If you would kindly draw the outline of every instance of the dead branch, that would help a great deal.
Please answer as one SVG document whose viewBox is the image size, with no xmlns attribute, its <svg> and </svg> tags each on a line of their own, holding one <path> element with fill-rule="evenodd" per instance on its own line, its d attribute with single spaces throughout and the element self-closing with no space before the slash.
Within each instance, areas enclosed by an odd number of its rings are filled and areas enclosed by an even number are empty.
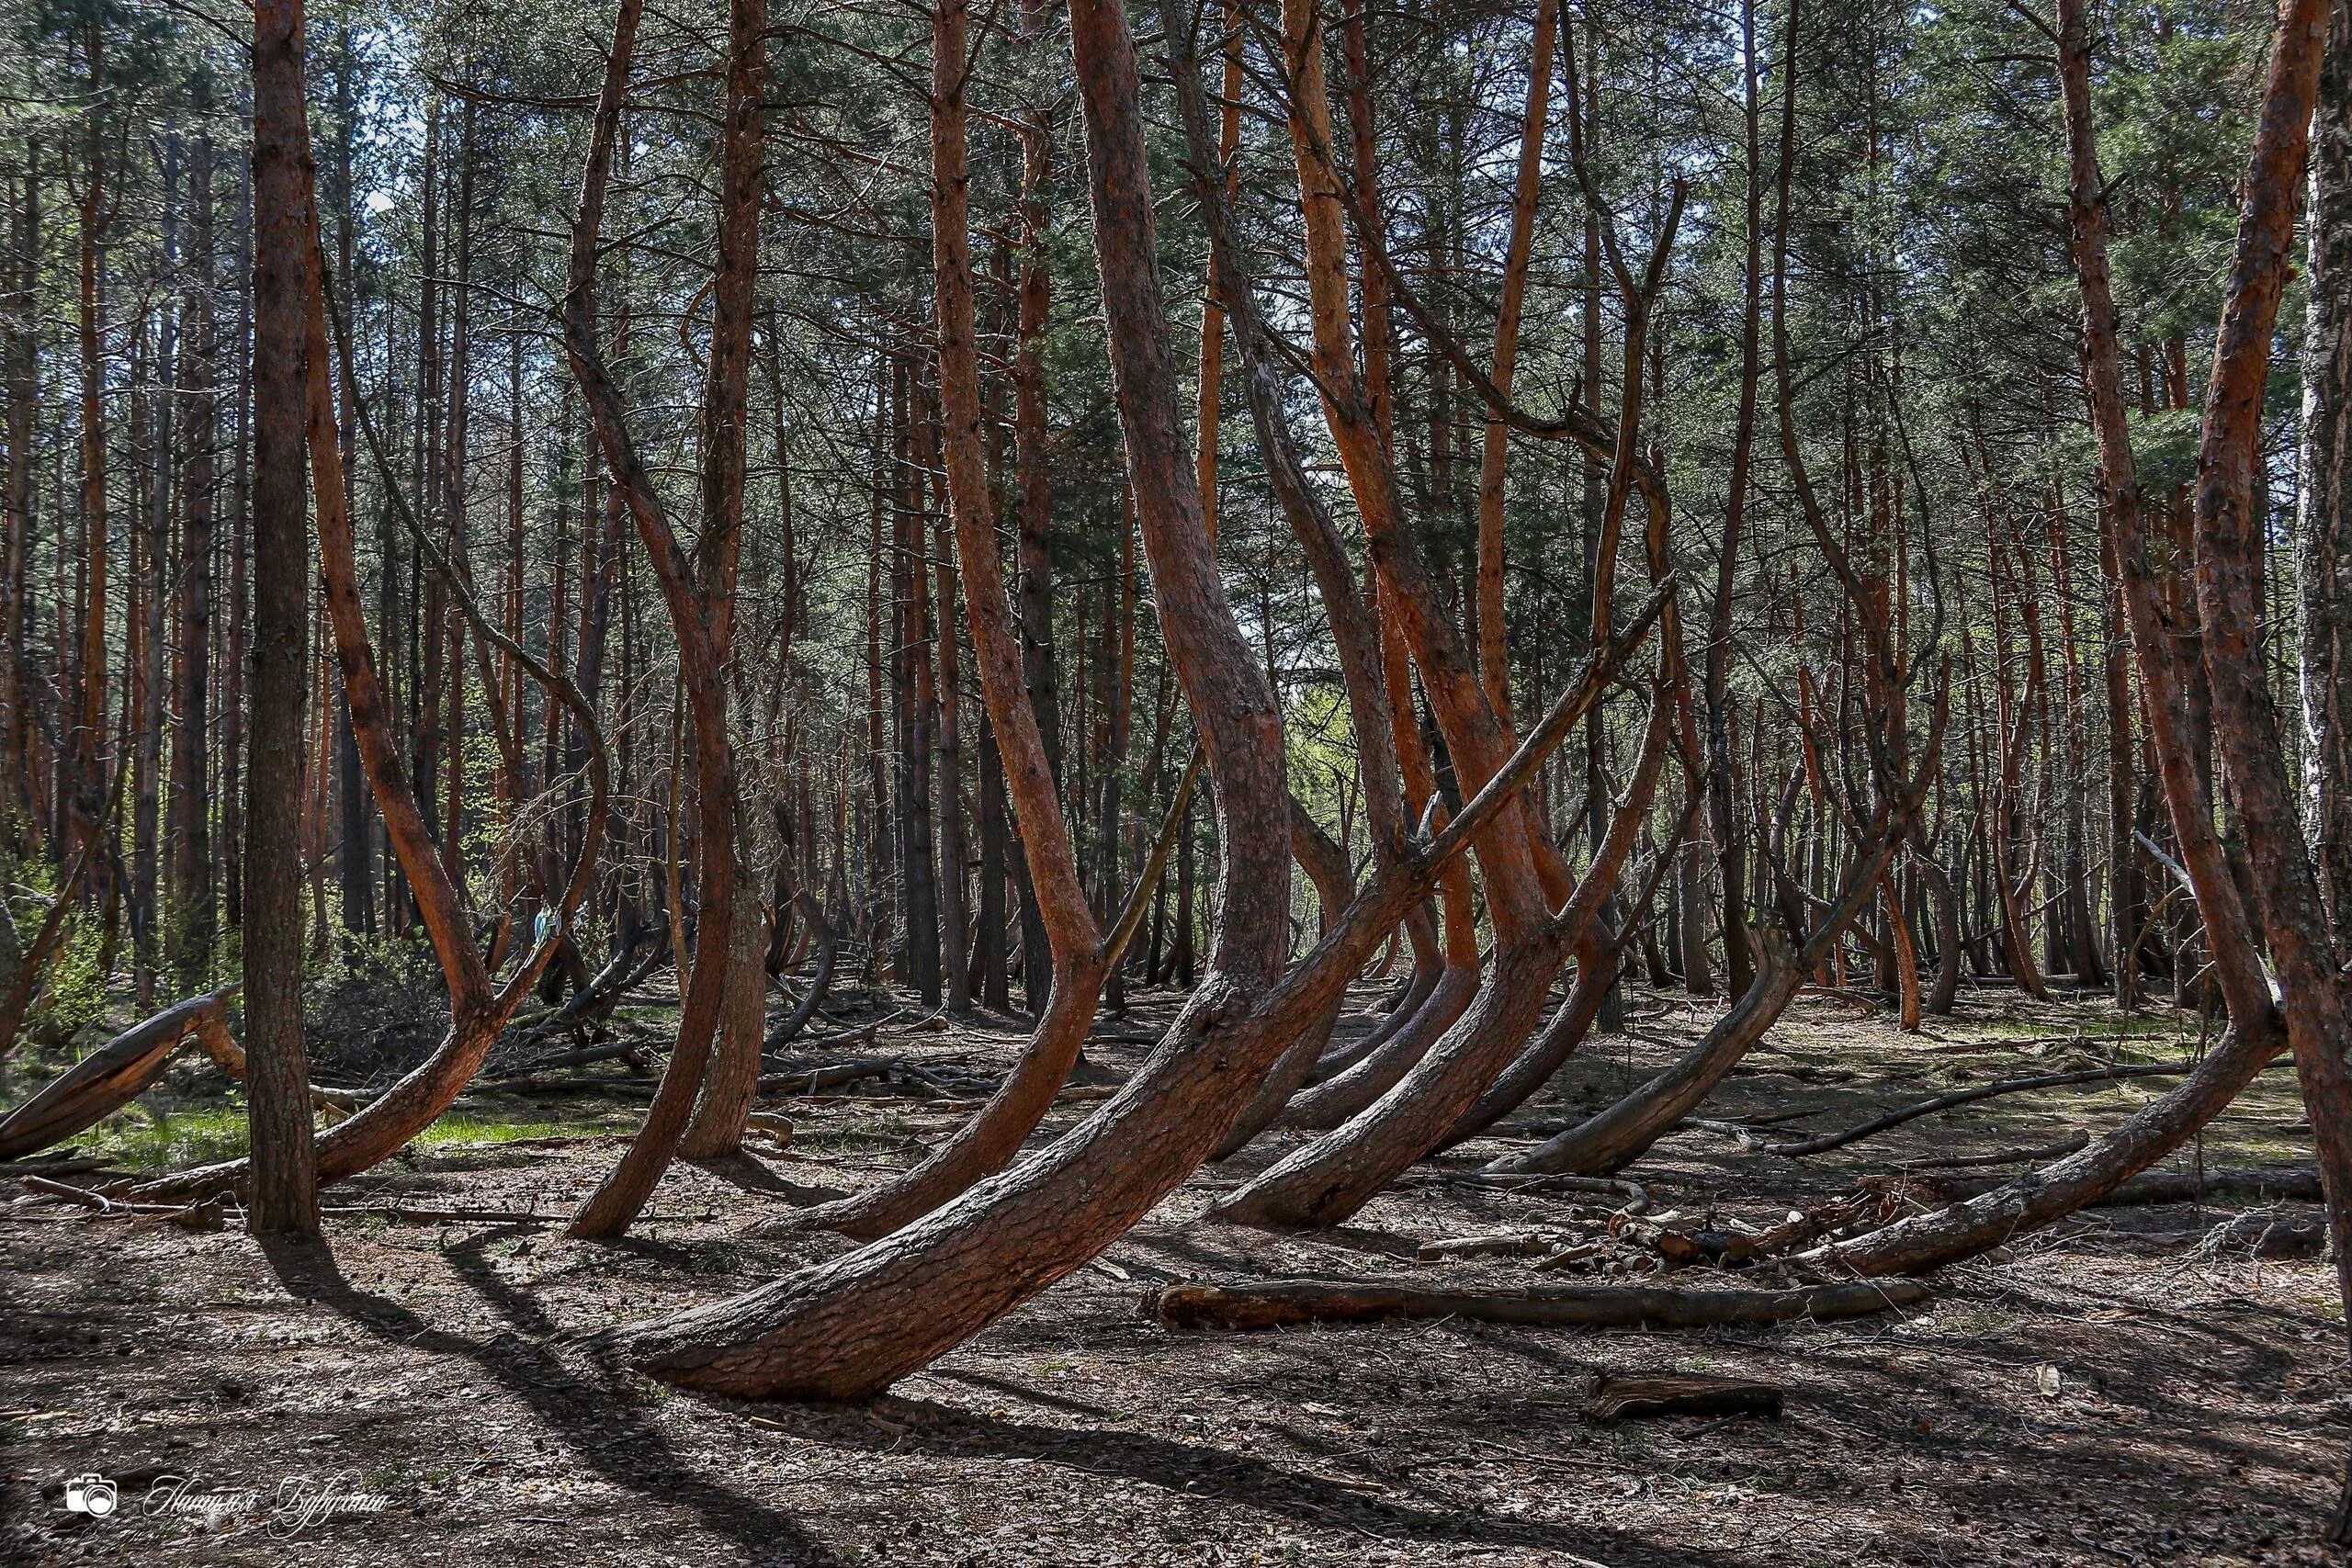
<svg viewBox="0 0 2352 1568">
<path fill-rule="evenodd" d="M 1179 1285 L 1146 1293 L 1142 1313 L 1172 1328 L 1249 1330 L 1306 1323 L 1354 1323 L 1456 1317 L 1503 1324 L 1600 1327 L 1662 1326 L 1681 1327 L 1852 1317 L 1912 1304 L 1928 1295 L 1928 1286 L 1916 1280 L 1892 1279 L 1782 1290 L 1674 1290 L 1624 1286 L 1548 1287 L 1500 1292 L 1438 1291 L 1399 1288 L 1362 1281 L 1296 1280 L 1242 1286 Z"/>
</svg>

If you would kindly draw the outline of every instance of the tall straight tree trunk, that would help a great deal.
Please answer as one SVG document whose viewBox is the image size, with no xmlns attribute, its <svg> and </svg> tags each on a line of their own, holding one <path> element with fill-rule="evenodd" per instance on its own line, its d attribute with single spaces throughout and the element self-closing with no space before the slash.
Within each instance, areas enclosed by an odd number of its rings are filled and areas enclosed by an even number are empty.
<svg viewBox="0 0 2352 1568">
<path fill-rule="evenodd" d="M 134 537 L 134 610 L 130 629 L 133 687 L 131 702 L 134 753 L 132 887 L 130 904 L 134 942 L 136 997 L 142 1010 L 152 1010 L 159 953 L 163 755 L 166 706 L 166 609 L 171 570 L 173 474 L 176 457 L 175 399 L 150 395 L 142 420 L 148 446 L 143 502 Z M 164 138 L 161 249 L 166 263 L 176 263 L 181 143 L 174 129 Z M 159 301 L 155 311 L 154 353 L 148 377 L 151 387 L 167 388 L 175 384 L 178 335 L 171 309 Z"/>
<path fill-rule="evenodd" d="M 447 522 L 441 514 L 443 350 L 441 320 L 443 250 L 440 229 L 447 181 L 442 154 L 442 107 L 437 98 L 427 105 L 419 197 L 421 262 L 417 335 L 418 403 L 413 443 L 413 488 L 417 507 L 428 529 Z M 446 624 L 449 616 L 447 584 L 424 569 L 413 540 L 407 550 L 417 585 L 408 603 L 411 664 L 413 671 L 412 771 L 426 828 L 442 841 L 445 863 L 454 865 L 439 791 L 444 739 Z"/>
<path fill-rule="evenodd" d="M 336 859 L 339 918 L 346 932 L 372 932 L 376 928 L 376 863 L 372 808 L 347 703 L 337 682 L 333 698 L 334 712 L 334 760 L 337 808 Z M 335 133 L 330 139 L 335 156 L 334 189 L 337 276 L 353 278 L 356 224 L 353 149 L 356 107 L 351 17 L 347 9 L 337 20 L 334 67 Z M 356 468 L 352 432 L 340 431 L 345 468 L 345 512 L 356 512 Z M 355 406 L 360 392 L 347 378 L 342 388 L 344 405 Z"/>
<path fill-rule="evenodd" d="M 220 703 L 220 798 L 221 907 L 224 920 L 232 931 L 242 927 L 244 875 L 243 825 L 246 634 L 250 604 L 251 390 L 253 373 L 253 303 L 250 285 L 253 196 L 249 162 L 240 161 L 239 203 L 232 231 L 243 237 L 245 249 L 236 272 L 245 285 L 238 290 L 238 323 L 233 338 L 235 367 L 232 406 L 235 411 L 228 514 L 230 521 L 228 593 Z"/>
<path fill-rule="evenodd" d="M 30 567 L 33 525 L 34 435 L 40 378 L 40 337 L 33 309 L 39 288 L 40 145 L 38 137 L 27 136 L 20 175 L 14 181 L 8 268 L 10 306 L 4 371 L 6 379 L 6 467 L 0 473 L 0 844 L 14 852 L 29 852 L 41 837 L 36 782 L 36 744 L 26 677 L 32 613 Z"/>
<path fill-rule="evenodd" d="M 1135 622 L 1139 604 L 1139 587 L 1131 517 L 1123 518 L 1117 570 L 1105 593 L 1105 606 L 1111 613 L 1107 639 L 1116 649 L 1104 660 L 1105 735 L 1097 821 L 1096 907 L 1099 920 L 1107 923 L 1116 920 L 1123 894 L 1120 845 L 1134 697 Z M 1114 1012 L 1125 1012 L 1125 964 L 1116 964 L 1106 977 L 1106 1005 Z"/>
<path fill-rule="evenodd" d="M 934 529 L 935 596 L 938 627 L 936 656 L 938 732 L 936 751 L 940 864 L 939 901 L 945 1000 L 950 1012 L 959 1016 L 970 1012 L 972 1001 L 967 895 L 967 840 L 960 796 L 964 749 L 960 686 L 956 579 L 952 561 L 953 542 L 952 521 L 944 510 Z M 935 453 L 933 468 L 944 468 Z"/>
<path fill-rule="evenodd" d="M 2339 2 L 2329 10 L 2329 34 L 2319 85 L 2310 160 L 2309 288 L 2305 327 L 2301 513 L 2295 557 L 2301 618 L 2299 637 L 2303 717 L 2310 746 L 2312 840 L 2337 950 L 2352 953 L 2352 8 Z"/>
<path fill-rule="evenodd" d="M 302 1029 L 302 921 L 299 864 L 302 741 L 308 690 L 310 552 L 304 483 L 308 391 L 303 365 L 310 144 L 303 89 L 304 24 L 302 0 L 255 0 L 253 55 L 254 141 L 254 473 L 251 500 L 254 569 L 251 656 L 251 757 L 246 790 L 246 863 L 278 868 L 248 889 L 243 942 L 248 1097 L 253 1165 L 248 1224 L 255 1235 L 319 1233 L 318 1176 Z"/>
<path fill-rule="evenodd" d="M 1051 175 L 1053 125 L 1048 109 L 1035 106 L 1023 113 L 1020 131 L 1023 161 L 1017 215 L 1022 250 L 1013 363 L 1015 502 L 1024 682 L 1048 763 L 1058 790 L 1063 763 L 1052 594 L 1051 485 L 1043 343 L 1050 322 L 1051 267 L 1044 250 L 1048 219 L 1045 192 Z M 1021 899 L 1023 987 L 1030 1011 L 1041 1015 L 1047 1005 L 1048 968 L 1041 957 L 1051 942 L 1034 887 L 1024 883 Z M 1024 0 L 1022 36 L 1025 49 L 1035 49 L 1046 29 L 1043 0 Z"/>
<path fill-rule="evenodd" d="M 870 484 L 865 610 L 865 772 L 863 807 L 865 830 L 859 836 L 865 860 L 864 926 L 867 943 L 866 966 L 869 982 L 879 974 L 888 931 L 888 874 L 894 857 L 889 792 L 890 763 L 887 748 L 890 711 L 886 704 L 887 669 L 896 670 L 896 639 L 888 667 L 884 661 L 884 565 L 890 556 L 885 526 L 892 473 L 891 389 L 895 360 L 885 358 L 879 366 L 876 396 L 875 467 Z"/>
<path fill-rule="evenodd" d="M 218 370 L 218 334 L 212 298 L 215 269 L 213 146 L 209 131 L 199 128 L 189 153 L 192 226 L 187 287 L 182 304 L 187 347 L 179 371 L 188 424 L 188 457 L 182 478 L 184 506 L 177 614 L 179 653 L 175 695 L 167 831 L 170 892 L 176 917 L 173 969 L 182 989 L 196 990 L 209 973 L 214 943 L 209 763 L 215 485 L 219 423 L 214 382 Z M 200 113 L 209 100 L 208 93 L 197 101 Z"/>
<path fill-rule="evenodd" d="M 467 511 L 468 441 L 472 378 L 471 299 L 474 121 L 477 106 L 469 100 L 460 109 L 456 190 L 452 202 L 456 261 L 448 312 L 450 322 L 447 409 L 440 452 L 439 507 L 450 550 L 461 555 L 470 548 Z M 440 728 L 445 757 L 441 818 L 444 860 L 462 894 L 466 883 L 465 840 L 465 624 L 455 604 L 447 606 L 443 621 L 427 631 L 441 641 L 447 687 L 446 717 Z"/>
<path fill-rule="evenodd" d="M 102 352 L 105 321 L 103 239 L 109 209 L 105 164 L 105 130 L 94 114 L 85 136 L 76 233 L 78 275 L 76 342 L 79 379 L 79 566 L 83 583 L 79 604 L 78 699 L 70 748 L 73 811 L 69 814 L 76 843 L 97 833 L 107 737 L 110 538 L 106 372 Z M 103 89 L 107 69 L 101 31 L 94 23 L 86 28 L 89 82 L 94 99 Z M 94 855 L 92 888 L 107 908 L 110 931 L 114 897 L 111 850 Z"/>
<path fill-rule="evenodd" d="M 979 842 L 978 910 L 973 955 L 977 991 L 983 1006 L 1000 1012 L 1011 1010 L 1006 927 L 1008 919 L 1004 777 L 993 721 L 983 708 L 978 750 L 976 807 Z"/>
<path fill-rule="evenodd" d="M 1733 617 L 1753 460 L 1760 377 L 1763 221 L 1759 70 L 1756 59 L 1756 0 L 1741 0 L 1744 282 L 1741 321 L 1740 387 L 1725 502 L 1724 538 L 1717 563 L 1703 684 L 1709 817 L 1723 887 L 1722 915 L 1727 992 L 1736 1003 L 1755 979 L 1748 943 L 1745 828 L 1735 807 L 1729 688 Z"/>
<path fill-rule="evenodd" d="M 899 743 L 894 802 L 905 925 L 903 984 L 910 984 L 927 1006 L 936 1007 L 942 999 L 940 936 L 933 798 L 934 691 L 929 571 L 925 555 L 930 532 L 922 517 L 924 488 L 917 468 L 923 456 L 917 439 L 915 367 L 902 355 L 894 375 L 898 458 L 894 466 L 894 596 L 898 608 L 895 710 Z"/>
<path fill-rule="evenodd" d="M 702 514 L 694 586 L 720 671 L 734 661 L 737 592 L 745 511 L 750 379 L 758 265 L 760 201 L 763 182 L 764 95 L 767 82 L 766 0 L 729 0 L 718 262 L 702 423 Z M 706 902 L 695 963 L 710 940 L 729 944 L 719 1019 L 707 1081 L 679 1147 L 688 1155 L 704 1158 L 739 1147 L 756 1089 L 766 977 L 760 959 L 763 910 L 742 851 L 746 811 L 730 788 L 716 795 L 707 787 L 712 770 L 698 755 L 698 771 L 705 781 L 700 824 L 706 862 L 724 853 L 735 888 L 726 902 Z M 723 683 L 716 698 L 723 733 L 725 699 Z M 697 724 L 697 746 L 707 744 Z"/>
<path fill-rule="evenodd" d="M 2133 732 L 2133 706 L 2131 683 L 2131 638 L 2110 540 L 2103 536 L 2099 554 L 2103 583 L 2103 682 L 2108 733 L 2107 874 L 2110 953 L 2117 1005 L 2128 1012 L 2137 1008 L 2140 939 L 2146 912 L 2142 892 L 2140 850 L 2135 836 L 2138 814 L 2137 747 Z"/>
</svg>

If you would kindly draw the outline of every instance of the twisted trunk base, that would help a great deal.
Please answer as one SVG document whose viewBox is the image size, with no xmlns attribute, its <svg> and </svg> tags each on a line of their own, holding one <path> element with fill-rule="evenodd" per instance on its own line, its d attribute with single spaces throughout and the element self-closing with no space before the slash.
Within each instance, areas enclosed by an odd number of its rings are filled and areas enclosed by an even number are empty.
<svg viewBox="0 0 2352 1568">
<path fill-rule="evenodd" d="M 1035 1156 L 859 1251 L 717 1303 L 596 1337 L 646 1372 L 678 1385 L 739 1397 L 854 1399 L 878 1393 L 1076 1269 L 1118 1238 L 1205 1159 L 1306 1020 L 1331 1007 L 1396 917 L 1361 898 L 1306 964 L 1261 993 L 1226 973 L 1207 976 L 1147 1063 L 1095 1116 Z"/>
<path fill-rule="evenodd" d="M 1476 1137 L 1520 1106 L 1558 1071 L 1587 1038 L 1615 983 L 1623 941 L 1600 934 L 1597 926 L 1581 956 L 1577 975 L 1566 1001 L 1537 1035 L 1448 1132 L 1441 1146 L 1450 1148 Z"/>
<path fill-rule="evenodd" d="M 1319 1012 L 1305 1021 L 1296 1040 L 1283 1052 L 1248 1106 L 1213 1152 L 1212 1159 L 1225 1159 L 1249 1144 L 1283 1111 L 1294 1097 L 1307 1081 L 1327 1043 L 1344 1001 L 1344 991 Z"/>
<path fill-rule="evenodd" d="M 1480 987 L 1481 973 L 1476 965 L 1447 964 L 1416 1012 L 1381 1046 L 1355 1065 L 1297 1095 L 1276 1121 L 1280 1126 L 1324 1131 L 1338 1128 L 1373 1104 L 1418 1064 L 1471 1005 Z"/>
<path fill-rule="evenodd" d="M 1768 928 L 1759 931 L 1760 964 L 1748 990 L 1682 1058 L 1604 1111 L 1529 1151 L 1498 1158 L 1485 1168 L 1493 1173 L 1608 1175 L 1635 1161 L 1708 1095 L 1773 1024 L 1797 989 L 1804 972 L 1784 937 Z"/>
<path fill-rule="evenodd" d="M 1346 1125 L 1299 1149 L 1209 1210 L 1208 1217 L 1220 1222 L 1277 1230 L 1340 1224 L 1433 1147 L 1530 1035 L 1542 1014 L 1552 982 L 1566 961 L 1565 943 L 1548 932 L 1498 951 L 1490 980 L 1461 1020 L 1381 1099 Z"/>
<path fill-rule="evenodd" d="M 1045 1012 L 1012 1070 L 975 1116 L 913 1168 L 880 1186 L 790 1217 L 782 1224 L 789 1229 L 830 1229 L 865 1240 L 885 1235 L 940 1207 L 1011 1164 L 1053 1105 L 1077 1061 L 1098 1010 L 1107 966 L 1097 961 L 1067 963 L 1053 978 Z"/>
</svg>

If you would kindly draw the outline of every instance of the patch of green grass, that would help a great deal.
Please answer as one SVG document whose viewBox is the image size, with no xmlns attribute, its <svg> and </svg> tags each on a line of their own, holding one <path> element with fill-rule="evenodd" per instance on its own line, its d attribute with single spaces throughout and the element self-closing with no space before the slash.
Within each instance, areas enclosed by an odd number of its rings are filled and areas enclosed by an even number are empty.
<svg viewBox="0 0 2352 1568">
<path fill-rule="evenodd" d="M 248 1122 L 244 1104 L 239 1100 L 172 1111 L 154 1111 L 139 1103 L 114 1114 L 74 1142 L 110 1163 L 141 1172 L 176 1169 L 243 1156 L 248 1151 Z M 446 1114 L 417 1137 L 415 1147 L 428 1153 L 500 1145 L 524 1139 L 576 1135 L 628 1124 L 607 1117 L 574 1122 L 503 1118 L 469 1110 Z"/>
<path fill-rule="evenodd" d="M 243 1156 L 248 1149 L 248 1121 L 243 1103 L 232 1103 L 171 1112 L 151 1112 L 139 1106 L 117 1112 L 74 1141 L 110 1163 L 140 1171 L 175 1169 Z"/>
<path fill-rule="evenodd" d="M 493 1145 L 524 1139 L 573 1135 L 596 1129 L 580 1123 L 538 1120 L 511 1120 L 474 1111 L 455 1111 L 445 1114 L 417 1138 L 416 1144 L 426 1150 L 449 1145 Z"/>
<path fill-rule="evenodd" d="M 2188 1014 L 2146 1012 L 2126 1015 L 2113 1010 L 2071 1012 L 2062 1019 L 2032 1014 L 1970 1018 L 1960 1021 L 1959 1028 L 1992 1045 L 2020 1038 L 2049 1039 L 2076 1035 L 2086 1041 L 2129 1039 L 2169 1042 L 2195 1033 L 2195 1020 Z"/>
</svg>

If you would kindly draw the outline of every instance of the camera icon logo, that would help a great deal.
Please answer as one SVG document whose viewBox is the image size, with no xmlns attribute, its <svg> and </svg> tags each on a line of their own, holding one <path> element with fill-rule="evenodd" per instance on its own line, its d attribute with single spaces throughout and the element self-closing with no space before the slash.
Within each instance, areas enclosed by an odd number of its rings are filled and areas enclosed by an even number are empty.
<svg viewBox="0 0 2352 1568">
<path fill-rule="evenodd" d="M 101 1518 L 114 1515 L 118 1506 L 118 1490 L 114 1481 L 95 1472 L 67 1478 L 64 1493 L 64 1502 L 67 1511 Z"/>
</svg>

